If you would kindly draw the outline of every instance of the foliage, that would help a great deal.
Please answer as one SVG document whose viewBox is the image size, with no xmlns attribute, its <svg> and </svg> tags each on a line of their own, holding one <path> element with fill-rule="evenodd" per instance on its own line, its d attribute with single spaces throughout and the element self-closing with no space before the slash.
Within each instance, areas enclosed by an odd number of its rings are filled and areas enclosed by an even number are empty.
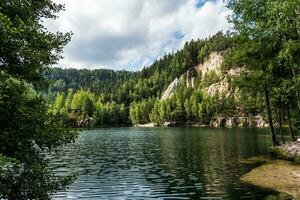
<svg viewBox="0 0 300 200">
<path fill-rule="evenodd" d="M 133 77 L 136 73 L 125 71 L 116 71 L 105 69 L 98 69 L 94 70 L 82 69 L 77 70 L 75 69 L 66 69 L 54 68 L 45 73 L 46 78 L 51 81 L 51 86 L 47 92 L 48 94 L 53 93 L 61 92 L 62 93 L 67 93 L 68 90 L 71 89 L 75 91 L 82 89 L 84 90 L 88 90 L 94 93 L 100 94 L 101 93 L 112 93 L 116 89 L 121 86 L 124 81 L 129 79 Z"/>
<path fill-rule="evenodd" d="M 41 19 L 52 19 L 56 17 L 56 13 L 63 9 L 63 5 L 56 4 L 49 0 L 38 1 L 30 0 L 12 0 L 8 1 L 0 1 L 0 23 L 1 21 L 0 31 L 1 35 L 0 40 L 0 56 L 0 68 L 8 73 L 25 80 L 37 87 L 45 86 L 46 83 L 43 76 L 42 72 L 46 70 L 48 66 L 56 63 L 61 57 L 62 48 L 70 39 L 71 33 L 64 34 L 59 32 L 55 33 L 48 32 L 41 23 Z"/>
<path fill-rule="evenodd" d="M 130 106 L 130 112 L 129 110 L 130 118 L 132 124 L 145 124 L 150 122 L 150 120 L 149 115 L 152 110 L 154 105 L 155 99 L 151 98 L 148 98 L 150 99 L 140 102 L 133 102 Z"/>
<path fill-rule="evenodd" d="M 53 193 L 57 191 L 62 190 L 72 181 L 73 176 L 61 177 L 55 176 L 52 171 L 48 168 L 48 164 L 45 158 L 45 153 L 55 147 L 73 141 L 76 136 L 76 132 L 70 131 L 62 121 L 63 117 L 59 112 L 49 111 L 51 108 L 45 100 L 36 90 L 47 87 L 48 82 L 44 77 L 44 73 L 48 67 L 55 63 L 61 58 L 62 48 L 70 39 L 71 33 L 64 34 L 59 32 L 55 33 L 48 32 L 41 22 L 44 19 L 54 19 L 59 11 L 63 9 L 62 5 L 56 4 L 49 0 L 36 1 L 32 0 L 11 0 L 9 1 L 0 1 L 0 104 L 0 199 L 50 199 Z M 55 106 L 58 111 L 62 106 L 63 99 L 61 95 L 57 100 Z"/>
<path fill-rule="evenodd" d="M 107 103 L 98 102 L 96 105 L 96 110 L 95 108 L 94 116 L 96 121 L 96 125 L 101 126 L 112 126 L 125 125 L 129 124 L 128 119 L 128 111 L 125 107 L 124 104 L 117 104 L 117 103 L 113 101 L 114 102 L 105 102 Z"/>
<path fill-rule="evenodd" d="M 215 83 L 219 82 L 220 76 L 216 71 L 212 70 L 213 71 L 210 71 L 205 74 L 203 79 L 201 83 L 202 88 L 208 87 L 209 86 Z"/>
<path fill-rule="evenodd" d="M 151 121 L 160 124 L 162 124 L 167 121 L 188 122 L 197 122 L 199 119 L 199 109 L 202 98 L 200 92 L 197 91 L 190 88 L 187 88 L 182 85 L 176 92 L 173 96 L 165 100 L 160 101 L 156 101 L 152 110 L 149 117 Z"/>
<path fill-rule="evenodd" d="M 234 37 L 235 43 L 234 47 L 228 53 L 225 60 L 225 66 L 241 68 L 240 73 L 236 78 L 235 81 L 238 86 L 247 88 L 261 93 L 265 99 L 265 107 L 267 111 L 273 145 L 278 144 L 275 134 L 273 123 L 272 102 L 276 102 L 274 106 L 281 110 L 286 109 L 289 128 L 292 140 L 294 140 L 293 132 L 291 126 L 290 108 L 294 100 L 299 98 L 299 93 L 297 81 L 294 81 L 299 73 L 299 55 L 300 51 L 299 38 L 299 12 L 299 0 L 294 1 L 272 0 L 261 1 L 235 0 L 229 1 L 229 8 L 233 10 L 233 14 L 230 19 L 234 26 L 235 33 Z"/>
<path fill-rule="evenodd" d="M 67 124 L 69 124 L 76 127 L 77 121 L 86 119 L 88 117 L 94 117 L 96 127 L 97 126 L 107 126 L 124 125 L 129 124 L 128 120 L 128 110 L 124 104 L 118 104 L 114 101 L 108 102 L 109 101 L 104 101 L 102 96 L 97 96 L 89 91 L 79 90 L 74 93 L 73 90 L 69 90 L 65 98 L 63 93 L 58 93 L 54 100 L 53 108 L 52 112 L 54 114 L 58 113 L 65 117 L 64 120 Z"/>
<path fill-rule="evenodd" d="M 71 181 L 71 177 L 55 177 L 47 168 L 47 164 L 44 159 L 43 151 L 64 144 L 73 140 L 76 133 L 72 132 L 65 128 L 60 119 L 59 115 L 54 115 L 48 111 L 48 107 L 45 101 L 30 85 L 23 81 L 15 78 L 1 71 L 0 78 L 0 112 L 2 113 L 0 117 L 0 149 L 1 155 L 8 159 L 13 160 L 13 164 L 8 164 L 12 162 L 4 162 L 4 166 L 8 166 L 4 174 L 0 172 L 4 176 L 0 176 L 0 197 L 11 199 L 29 199 L 40 198 L 47 199 L 51 193 L 64 188 Z"/>
<path fill-rule="evenodd" d="M 282 122 L 289 124 L 290 135 L 294 139 L 292 126 L 298 117 L 300 109 L 299 76 L 300 71 L 299 14 L 299 0 L 254 1 L 242 0 L 232 0 L 228 2 L 228 6 L 233 12 L 229 19 L 233 26 L 232 32 L 225 34 L 220 32 L 209 38 L 202 40 L 194 40 L 187 42 L 182 49 L 165 55 L 159 59 L 154 61 L 152 65 L 145 67 L 140 72 L 115 71 L 103 69 L 95 70 L 55 69 L 45 76 L 54 82 L 48 93 L 50 99 L 55 98 L 55 105 L 60 108 L 60 112 L 72 120 L 76 120 L 84 118 L 87 112 L 83 113 L 89 107 L 88 117 L 93 113 L 98 125 L 108 125 L 133 124 L 153 122 L 161 124 L 167 121 L 178 121 L 186 123 L 207 122 L 217 116 L 254 116 L 260 114 L 267 116 L 273 143 L 277 143 L 273 124 L 279 123 L 282 128 Z M 217 73 L 213 71 L 209 72 L 203 77 L 194 67 L 206 61 L 209 55 L 216 50 L 226 54 L 222 71 Z M 195 79 L 193 88 L 181 84 L 173 96 L 165 100 L 159 100 L 166 89 L 175 78 L 179 78 L 187 71 L 191 72 Z M 216 94 L 212 96 L 208 94 L 205 89 L 213 84 L 221 81 L 226 75 L 233 90 Z M 231 69 L 237 73 L 230 78 L 227 73 Z M 62 94 L 66 100 L 62 109 L 61 104 Z M 299 112 L 291 108 L 298 108 Z"/>
</svg>

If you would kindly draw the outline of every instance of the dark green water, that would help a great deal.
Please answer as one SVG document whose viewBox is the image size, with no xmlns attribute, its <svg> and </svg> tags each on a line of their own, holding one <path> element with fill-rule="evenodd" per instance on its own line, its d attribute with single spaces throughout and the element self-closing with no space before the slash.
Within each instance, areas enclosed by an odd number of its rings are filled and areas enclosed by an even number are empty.
<svg viewBox="0 0 300 200">
<path fill-rule="evenodd" d="M 83 131 L 75 143 L 61 149 L 50 156 L 52 166 L 60 175 L 72 172 L 78 173 L 77 180 L 70 186 L 66 192 L 61 192 L 55 195 L 54 199 L 172 199 L 265 199 L 271 192 L 239 182 L 240 176 L 251 170 L 254 166 L 242 164 L 238 161 L 252 156 L 266 153 L 267 149 L 270 144 L 266 129 L 215 129 L 193 128 L 113 128 Z"/>
</svg>

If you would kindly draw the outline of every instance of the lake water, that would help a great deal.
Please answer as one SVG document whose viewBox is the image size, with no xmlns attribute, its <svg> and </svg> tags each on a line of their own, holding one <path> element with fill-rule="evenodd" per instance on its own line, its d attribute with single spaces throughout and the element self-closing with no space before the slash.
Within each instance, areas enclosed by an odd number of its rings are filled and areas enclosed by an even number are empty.
<svg viewBox="0 0 300 200">
<path fill-rule="evenodd" d="M 270 144 L 269 137 L 266 129 L 220 129 L 198 128 L 112 128 L 108 129 L 86 130 L 82 132 L 76 142 L 68 145 L 50 155 L 51 166 L 59 174 L 78 173 L 77 179 L 66 191 L 55 194 L 54 199 L 185 199 L 265 199 L 271 192 L 243 183 L 239 180 L 240 176 L 251 170 L 254 166 L 239 163 L 242 159 L 261 154 L 265 154 Z"/>
</svg>

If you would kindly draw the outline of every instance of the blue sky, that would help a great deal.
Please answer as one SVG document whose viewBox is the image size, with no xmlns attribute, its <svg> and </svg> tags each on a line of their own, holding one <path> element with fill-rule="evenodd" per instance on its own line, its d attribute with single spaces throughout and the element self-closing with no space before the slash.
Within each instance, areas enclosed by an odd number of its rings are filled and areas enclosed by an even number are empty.
<svg viewBox="0 0 300 200">
<path fill-rule="evenodd" d="M 74 34 L 71 41 L 66 47 L 63 54 L 64 58 L 56 66 L 67 68 L 87 68 L 91 69 L 100 68 L 108 68 L 118 70 L 138 70 L 145 66 L 150 65 L 153 61 L 167 52 L 174 51 L 183 47 L 184 43 L 192 39 L 205 38 L 221 30 L 226 31 L 229 27 L 226 18 L 230 13 L 223 0 L 212 0 L 208 1 L 200 0 L 90 0 L 86 1 L 82 0 L 54 0 L 55 2 L 65 4 L 66 11 L 60 13 L 58 19 L 54 21 L 45 21 L 46 27 L 51 31 L 72 31 Z"/>
</svg>

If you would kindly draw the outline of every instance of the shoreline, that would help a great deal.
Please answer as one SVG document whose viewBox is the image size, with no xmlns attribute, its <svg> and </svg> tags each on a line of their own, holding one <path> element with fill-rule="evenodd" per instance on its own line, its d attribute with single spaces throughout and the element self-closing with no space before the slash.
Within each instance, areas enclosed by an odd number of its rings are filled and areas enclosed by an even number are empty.
<svg viewBox="0 0 300 200">
<path fill-rule="evenodd" d="M 294 142 L 287 143 L 276 147 L 271 147 L 270 151 L 272 158 L 268 158 L 263 156 L 258 156 L 247 159 L 241 163 L 248 164 L 259 164 L 261 165 L 253 169 L 249 172 L 245 174 L 240 178 L 243 182 L 260 187 L 273 190 L 279 192 L 279 199 L 285 200 L 292 199 L 300 199 L 300 141 L 298 140 Z"/>
<path fill-rule="evenodd" d="M 184 124 L 168 125 L 158 125 L 154 123 L 149 123 L 145 124 L 128 125 L 112 126 L 95 126 L 88 128 L 90 127 L 76 127 L 71 129 L 78 130 L 86 130 L 90 129 L 90 130 L 94 129 L 107 128 L 154 128 L 152 127 L 162 128 L 171 127 L 169 128 L 178 127 L 184 127 L 199 128 L 203 128 L 222 129 L 243 129 L 248 128 L 267 129 L 267 127 L 257 127 L 253 126 L 249 127 L 216 127 L 207 125 L 191 124 Z"/>
<path fill-rule="evenodd" d="M 245 174 L 240 178 L 243 182 L 263 188 L 270 189 L 274 191 L 279 192 L 279 196 L 285 196 L 280 198 L 284 200 L 289 199 L 300 199 L 300 165 L 296 165 L 293 162 L 284 160 L 275 160 L 266 163 L 256 168 Z"/>
</svg>

